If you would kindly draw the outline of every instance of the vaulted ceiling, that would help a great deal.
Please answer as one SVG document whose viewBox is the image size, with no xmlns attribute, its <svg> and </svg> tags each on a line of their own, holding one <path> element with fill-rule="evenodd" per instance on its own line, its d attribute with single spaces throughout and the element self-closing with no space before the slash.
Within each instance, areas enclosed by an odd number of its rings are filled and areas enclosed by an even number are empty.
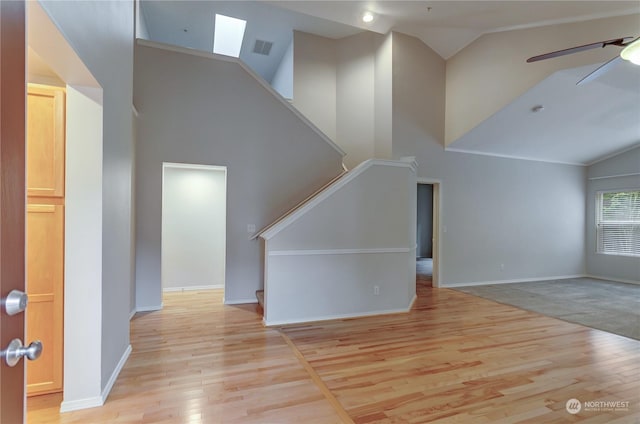
<svg viewBox="0 0 640 424">
<path fill-rule="evenodd" d="M 163 1 L 141 0 L 142 10 L 152 40 L 208 51 L 212 51 L 214 15 L 219 13 L 247 20 L 247 26 L 240 58 L 269 82 L 291 40 L 293 29 L 331 38 L 340 38 L 368 30 L 384 34 L 392 30 L 412 35 L 420 39 L 446 60 L 484 34 L 549 25 L 640 13 L 640 2 L 636 1 L 314 1 Z M 575 82 L 599 65 L 594 65 L 563 70 L 552 75 L 449 145 L 449 149 L 492 155 L 586 165 L 615 152 L 622 151 L 640 143 L 640 67 L 624 64 L 592 83 L 576 87 Z M 274 42 L 269 57 L 252 53 L 256 39 Z M 374 20 L 366 25 L 361 19 L 365 11 L 373 12 Z M 545 107 L 536 114 L 531 109 L 539 104 Z M 558 40 L 557 49 L 572 47 Z M 637 34 L 622 35 L 640 36 L 640 17 Z"/>
</svg>

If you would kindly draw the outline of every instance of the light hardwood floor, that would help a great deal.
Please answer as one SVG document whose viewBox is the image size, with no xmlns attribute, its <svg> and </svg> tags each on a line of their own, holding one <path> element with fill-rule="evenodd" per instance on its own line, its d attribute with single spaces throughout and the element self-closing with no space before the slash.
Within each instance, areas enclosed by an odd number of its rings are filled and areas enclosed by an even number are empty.
<svg viewBox="0 0 640 424">
<path fill-rule="evenodd" d="M 280 330 L 263 328 L 255 305 L 222 306 L 220 291 L 175 293 L 164 296 L 165 310 L 136 316 L 132 323 L 132 354 L 104 407 L 58 415 L 59 397 L 45 396 L 29 399 L 28 423 L 96 423 L 101 422 L 162 423 L 228 423 L 239 422 L 274 423 L 498 423 L 533 422 L 640 423 L 640 342 L 543 316 L 451 290 L 430 288 L 420 283 L 418 300 L 411 313 L 297 325 Z M 627 411 L 587 410 L 587 401 L 629 401 Z M 573 397 L 583 402 L 582 411 L 575 415 L 568 414 L 564 404 Z"/>
</svg>

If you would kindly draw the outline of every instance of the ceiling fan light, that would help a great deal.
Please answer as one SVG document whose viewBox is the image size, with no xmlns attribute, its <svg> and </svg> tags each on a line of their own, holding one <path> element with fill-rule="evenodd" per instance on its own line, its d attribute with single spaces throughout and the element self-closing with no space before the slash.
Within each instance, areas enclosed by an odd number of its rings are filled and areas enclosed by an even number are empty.
<svg viewBox="0 0 640 424">
<path fill-rule="evenodd" d="M 625 47 L 620 54 L 622 59 L 630 61 L 636 65 L 640 65 L 640 39 L 633 42 Z"/>
<path fill-rule="evenodd" d="M 366 23 L 371 23 L 374 19 L 374 14 L 368 11 L 364 13 L 362 17 L 362 21 Z"/>
</svg>

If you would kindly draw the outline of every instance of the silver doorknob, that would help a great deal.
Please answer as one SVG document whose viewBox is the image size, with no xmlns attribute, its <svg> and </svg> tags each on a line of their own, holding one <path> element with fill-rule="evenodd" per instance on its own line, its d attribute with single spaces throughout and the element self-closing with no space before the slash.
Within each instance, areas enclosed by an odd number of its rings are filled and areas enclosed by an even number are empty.
<svg viewBox="0 0 640 424">
<path fill-rule="evenodd" d="M 42 342 L 38 340 L 34 341 L 28 346 L 23 346 L 21 340 L 16 338 L 12 340 L 6 350 L 0 351 L 0 358 L 4 358 L 6 364 L 10 367 L 15 366 L 24 355 L 30 360 L 35 360 L 40 357 L 43 347 Z"/>
<path fill-rule="evenodd" d="M 12 290 L 3 301 L 5 311 L 7 315 L 12 316 L 24 311 L 27 306 L 28 298 L 27 294 L 21 291 L 17 290 Z"/>
</svg>

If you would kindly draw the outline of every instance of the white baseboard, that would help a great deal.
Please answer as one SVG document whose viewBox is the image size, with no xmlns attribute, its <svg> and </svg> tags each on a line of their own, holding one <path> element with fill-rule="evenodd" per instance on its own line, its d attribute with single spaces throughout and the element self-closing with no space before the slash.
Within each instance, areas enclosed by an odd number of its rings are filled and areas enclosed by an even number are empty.
<svg viewBox="0 0 640 424">
<path fill-rule="evenodd" d="M 126 363 L 132 351 L 131 345 L 128 345 L 115 368 L 101 393 L 102 403 L 106 402 L 108 396 L 112 388 L 116 381 L 118 376 Z"/>
<path fill-rule="evenodd" d="M 161 310 L 163 309 L 163 303 L 159 304 L 161 305 L 151 306 L 137 306 L 135 312 L 149 312 Z"/>
<path fill-rule="evenodd" d="M 70 401 L 63 401 L 60 406 L 60 413 L 64 413 L 78 410 L 91 408 L 103 406 L 104 402 L 101 396 L 96 396 L 94 397 L 88 398 Z"/>
<path fill-rule="evenodd" d="M 519 283 L 544 281 L 553 280 L 558 280 L 576 278 L 582 278 L 587 276 L 583 274 L 577 274 L 575 275 L 554 276 L 544 277 L 515 279 L 505 280 L 486 281 L 476 282 L 451 283 L 445 282 L 441 282 L 439 286 L 441 288 L 449 288 L 471 286 L 479 286 L 501 284 Z"/>
<path fill-rule="evenodd" d="M 214 289 L 224 289 L 224 284 L 218 284 L 214 285 L 191 286 L 179 287 L 169 287 L 163 288 L 163 292 L 169 292 L 192 291 L 209 290 Z"/>
<path fill-rule="evenodd" d="M 414 294 L 414 295 L 409 305 L 408 311 L 409 311 L 414 308 L 413 307 L 415 303 L 417 300 L 417 294 Z"/>
<path fill-rule="evenodd" d="M 623 283 L 640 285 L 640 281 L 628 280 L 624 279 L 614 278 L 603 276 L 599 276 L 587 274 L 583 277 L 597 279 L 601 280 L 605 280 Z"/>
<path fill-rule="evenodd" d="M 373 316 L 382 315 L 387 315 L 403 313 L 408 313 L 411 309 L 413 303 L 417 298 L 414 294 L 414 298 L 408 308 L 391 309 L 385 310 L 369 311 L 360 313 L 346 314 L 341 314 L 322 316 L 311 317 L 298 320 L 290 320 L 268 321 L 263 317 L 263 324 L 267 327 L 279 326 L 304 323 L 325 321 L 332 320 Z"/>
<path fill-rule="evenodd" d="M 100 396 L 98 396 L 82 399 L 70 401 L 63 401 L 60 406 L 60 413 L 62 413 L 103 406 L 118 376 L 125 364 L 132 350 L 131 345 L 128 345 L 102 392 Z"/>
<path fill-rule="evenodd" d="M 229 300 L 225 299 L 223 303 L 226 305 L 249 304 L 256 304 L 258 303 L 257 298 L 253 297 L 255 298 L 243 299 L 233 299 Z"/>
<path fill-rule="evenodd" d="M 129 320 L 130 322 L 136 313 L 138 311 L 134 308 L 130 313 L 129 318 Z"/>
</svg>

